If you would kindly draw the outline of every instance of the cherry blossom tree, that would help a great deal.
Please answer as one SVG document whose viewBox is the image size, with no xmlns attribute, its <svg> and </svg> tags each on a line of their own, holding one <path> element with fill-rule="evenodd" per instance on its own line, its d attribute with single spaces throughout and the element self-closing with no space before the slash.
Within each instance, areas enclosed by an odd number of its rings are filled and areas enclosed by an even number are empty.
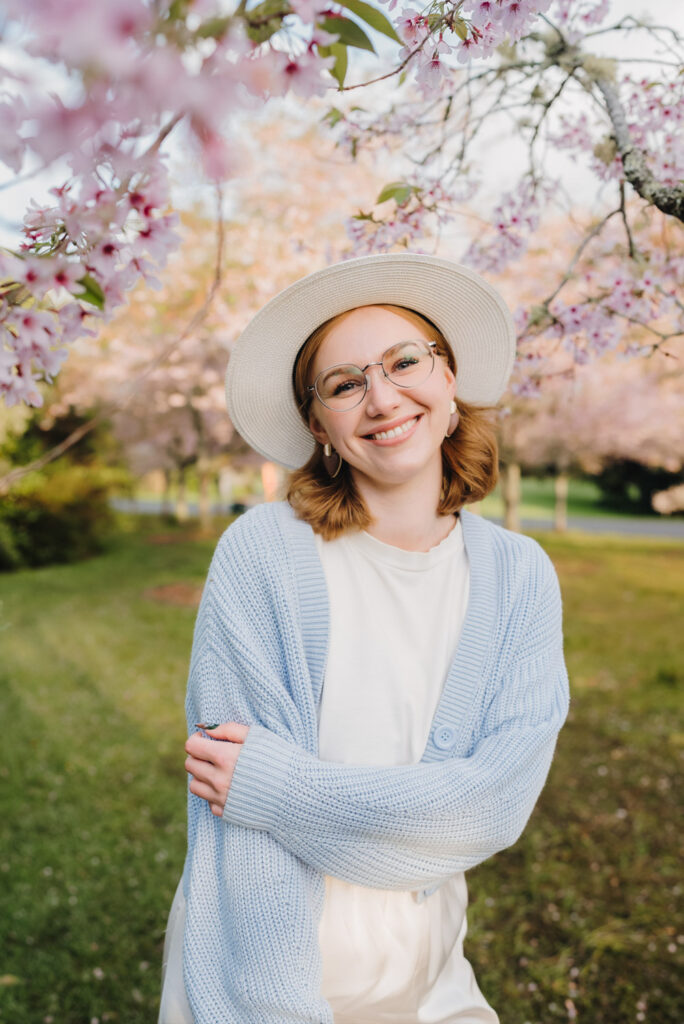
<svg viewBox="0 0 684 1024">
<path fill-rule="evenodd" d="M 562 530 L 567 526 L 567 482 L 570 473 L 597 474 L 606 467 L 626 460 L 673 473 L 679 473 L 684 465 L 684 370 L 660 354 L 648 361 L 605 359 L 591 366 L 578 367 L 571 381 L 557 376 L 545 388 L 539 399 L 521 398 L 514 400 L 500 422 L 500 447 L 504 462 L 532 473 L 554 474 L 556 480 L 555 527 Z M 516 526 L 517 510 L 511 483 L 506 507 L 508 528 Z"/>
<path fill-rule="evenodd" d="M 32 202 L 25 215 L 21 246 L 0 252 L 0 390 L 6 403 L 41 403 L 40 381 L 54 379 L 72 343 L 123 302 L 125 293 L 140 277 L 153 287 L 178 239 L 177 220 L 169 205 L 168 139 L 181 133 L 184 152 L 194 150 L 207 178 L 224 181 L 239 172 L 248 141 L 250 117 L 282 96 L 326 104 L 327 120 L 340 145 L 352 156 L 369 147 L 392 155 L 396 176 L 350 224 L 352 252 L 434 244 L 436 236 L 476 198 L 481 185 L 475 146 L 495 116 L 516 116 L 511 130 L 528 145 L 529 165 L 521 179 L 503 191 L 462 258 L 486 272 L 499 270 L 525 252 L 532 231 L 562 192 L 544 168 L 549 146 L 589 162 L 597 178 L 615 197 L 612 207 L 588 226 L 555 289 L 518 313 L 526 371 L 517 387 L 532 389 L 546 338 L 563 345 L 579 363 L 620 345 L 626 323 L 644 323 L 653 334 L 631 352 L 663 346 L 682 330 L 681 251 L 665 260 L 646 240 L 662 218 L 682 220 L 682 189 L 680 36 L 666 26 L 642 28 L 633 18 L 611 23 L 609 0 L 431 0 L 421 9 L 389 3 L 386 12 L 361 0 L 265 0 L 233 4 L 209 0 L 5 0 L 4 44 L 22 56 L 1 66 L 0 159 L 18 178 L 47 170 L 55 176 L 49 204 Z M 598 44 L 641 31 L 655 75 L 633 77 Z M 380 95 L 369 82 L 348 80 L 358 64 L 349 53 L 372 53 L 382 38 L 390 55 L 376 58 Z M 601 270 L 606 252 L 621 256 L 618 279 Z M 335 85 L 341 100 L 334 106 L 326 99 Z"/>
</svg>

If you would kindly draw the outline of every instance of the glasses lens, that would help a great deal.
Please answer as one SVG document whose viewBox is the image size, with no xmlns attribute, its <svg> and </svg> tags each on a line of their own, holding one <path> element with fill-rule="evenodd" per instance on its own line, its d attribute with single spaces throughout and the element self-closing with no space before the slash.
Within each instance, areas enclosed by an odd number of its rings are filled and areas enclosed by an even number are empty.
<svg viewBox="0 0 684 1024">
<path fill-rule="evenodd" d="M 317 379 L 315 386 L 319 399 L 330 409 L 344 409 L 353 407 L 361 401 L 365 393 L 366 387 L 365 375 L 358 366 L 351 365 L 337 365 L 322 372 Z"/>
<path fill-rule="evenodd" d="M 427 344 L 419 341 L 407 341 L 396 345 L 386 351 L 383 357 L 383 367 L 388 378 L 398 386 L 410 388 L 418 386 L 426 380 L 433 369 L 434 359 L 432 351 Z"/>
</svg>

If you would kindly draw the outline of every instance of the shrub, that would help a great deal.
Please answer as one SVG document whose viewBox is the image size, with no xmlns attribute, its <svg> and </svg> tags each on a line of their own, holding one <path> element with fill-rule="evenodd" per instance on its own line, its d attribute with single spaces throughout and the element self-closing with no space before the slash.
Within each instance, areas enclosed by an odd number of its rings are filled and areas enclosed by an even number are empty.
<svg viewBox="0 0 684 1024">
<path fill-rule="evenodd" d="M 632 460 L 613 460 L 603 468 L 593 479 L 602 492 L 601 504 L 607 508 L 613 508 L 638 514 L 653 514 L 652 497 L 657 492 L 684 482 L 684 469 L 674 472 L 658 467 L 647 466 Z"/>
<path fill-rule="evenodd" d="M 27 566 L 36 566 L 75 561 L 100 551 L 114 530 L 116 518 L 109 504 L 109 496 L 115 486 L 121 486 L 123 474 L 120 470 L 73 465 L 68 465 L 55 470 L 31 474 L 21 481 L 18 486 L 0 500 L 0 570 L 9 570 Z"/>
</svg>

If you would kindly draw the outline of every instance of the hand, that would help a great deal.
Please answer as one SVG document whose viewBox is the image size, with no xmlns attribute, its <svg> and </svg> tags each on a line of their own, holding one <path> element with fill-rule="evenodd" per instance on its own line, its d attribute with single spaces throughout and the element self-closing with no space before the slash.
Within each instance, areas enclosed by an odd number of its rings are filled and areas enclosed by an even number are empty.
<svg viewBox="0 0 684 1024">
<path fill-rule="evenodd" d="M 203 737 L 199 732 L 192 735 L 185 744 L 185 749 L 188 755 L 185 762 L 185 769 L 192 777 L 189 788 L 193 794 L 207 800 L 214 815 L 221 818 L 232 780 L 234 770 L 242 744 L 245 740 L 250 727 L 234 722 L 219 724 L 215 729 L 208 730 L 212 736 L 225 742 L 217 742 Z"/>
</svg>

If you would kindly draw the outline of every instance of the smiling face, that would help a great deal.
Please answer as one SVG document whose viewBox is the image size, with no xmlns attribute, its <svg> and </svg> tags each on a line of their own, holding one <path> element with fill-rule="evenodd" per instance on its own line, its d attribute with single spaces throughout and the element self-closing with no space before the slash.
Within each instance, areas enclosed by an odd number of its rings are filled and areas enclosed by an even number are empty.
<svg viewBox="0 0 684 1024">
<path fill-rule="evenodd" d="M 422 479 L 442 478 L 441 445 L 449 425 L 450 403 L 455 394 L 455 377 L 443 358 L 435 357 L 434 369 L 425 382 L 414 388 L 401 388 L 386 379 L 380 366 L 372 366 L 366 371 L 371 377 L 371 386 L 360 404 L 348 410 L 330 410 L 315 396 L 310 407 L 309 425 L 313 435 L 322 444 L 329 442 L 350 467 L 355 480 L 362 490 L 364 482 L 383 489 Z M 431 340 L 426 330 L 413 324 L 400 314 L 378 306 L 357 307 L 335 321 L 317 351 L 310 373 L 309 385 L 323 369 L 342 363 L 353 363 L 360 367 L 379 361 L 386 350 L 394 344 L 413 339 Z"/>
</svg>

